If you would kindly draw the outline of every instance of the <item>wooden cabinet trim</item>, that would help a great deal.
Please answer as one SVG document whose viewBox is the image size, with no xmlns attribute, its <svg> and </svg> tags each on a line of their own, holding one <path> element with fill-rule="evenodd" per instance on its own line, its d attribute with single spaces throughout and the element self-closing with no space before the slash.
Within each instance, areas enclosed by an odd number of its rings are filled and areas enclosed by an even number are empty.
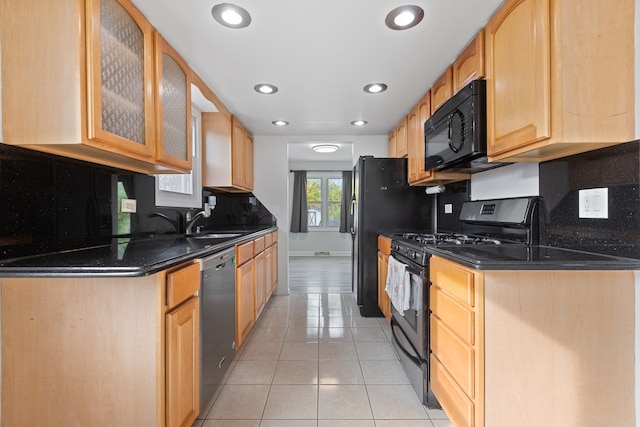
<svg viewBox="0 0 640 427">
<path fill-rule="evenodd" d="M 156 144 L 156 162 L 186 172 L 190 172 L 192 165 L 192 146 L 191 123 L 191 93 L 190 68 L 182 58 L 166 41 L 156 30 L 154 33 L 154 56 L 156 100 L 155 106 Z M 181 159 L 165 152 L 163 140 L 164 131 L 163 118 L 164 106 L 162 96 L 162 86 L 163 68 L 162 55 L 166 54 L 174 60 L 182 70 L 185 76 L 186 102 L 186 109 L 185 113 L 186 119 L 185 135 L 186 151 L 186 159 Z"/>
<path fill-rule="evenodd" d="M 250 241 L 236 246 L 236 265 L 239 266 L 245 263 L 253 258 L 254 254 L 254 241 Z"/>
<path fill-rule="evenodd" d="M 451 421 L 458 426 L 467 426 L 472 427 L 478 425 L 478 427 L 484 424 L 476 424 L 475 405 L 464 392 L 460 389 L 458 385 L 435 355 L 431 354 L 430 359 L 431 386 L 435 395 Z"/>
<path fill-rule="evenodd" d="M 431 337 L 430 344 L 431 350 L 438 358 L 457 383 L 465 393 L 472 400 L 475 396 L 475 353 L 474 348 L 462 340 L 446 325 L 436 316 L 430 315 L 430 331 Z"/>
<path fill-rule="evenodd" d="M 458 264 L 452 262 L 441 258 L 433 257 L 430 263 L 430 274 L 431 282 L 440 288 L 445 292 L 456 298 L 460 301 L 472 307 L 475 305 L 474 284 L 474 272 L 466 269 Z"/>
<path fill-rule="evenodd" d="M 453 70 L 451 65 L 436 81 L 431 88 L 430 92 L 431 94 L 431 115 L 453 95 Z"/>
<path fill-rule="evenodd" d="M 86 5 L 86 30 L 88 35 L 86 47 L 87 77 L 87 95 L 89 100 L 87 104 L 87 144 L 92 146 L 92 139 L 113 148 L 123 150 L 142 159 L 148 158 L 148 161 L 153 161 L 156 152 L 154 118 L 154 106 L 153 85 L 154 81 L 153 58 L 153 28 L 151 24 L 137 8 L 128 0 L 115 0 L 125 9 L 141 30 L 144 41 L 144 116 L 145 142 L 141 144 L 124 138 L 102 129 L 102 90 L 100 44 L 101 46 L 100 0 L 87 0 Z"/>
<path fill-rule="evenodd" d="M 377 240 L 378 244 L 378 250 L 382 252 L 384 254 L 388 256 L 391 254 L 391 238 L 390 238 L 386 236 L 379 235 Z"/>
<path fill-rule="evenodd" d="M 265 244 L 265 237 L 263 236 L 253 240 L 254 244 L 254 257 L 263 251 L 264 251 L 266 245 Z"/>
<path fill-rule="evenodd" d="M 167 297 L 167 305 L 169 309 L 174 307 L 199 292 L 200 286 L 200 266 L 197 262 L 188 266 L 170 272 L 166 274 Z"/>
<path fill-rule="evenodd" d="M 484 54 L 485 56 L 484 35 L 484 31 L 480 30 L 474 38 L 463 50 L 455 60 L 452 67 L 453 73 L 453 94 L 457 93 L 464 86 L 474 80 L 485 77 Z"/>
<path fill-rule="evenodd" d="M 395 156 L 401 158 L 408 157 L 407 143 L 408 137 L 407 116 L 400 120 L 400 121 L 396 127 L 395 132 L 395 137 L 396 151 Z"/>
<path fill-rule="evenodd" d="M 454 333 L 469 345 L 474 345 L 475 337 L 475 312 L 469 307 L 460 303 L 442 291 L 436 286 L 430 286 L 430 309 L 434 315 L 441 319 Z"/>
<path fill-rule="evenodd" d="M 193 297 L 173 311 L 167 314 L 166 321 L 166 426 L 191 426 L 200 412 L 199 406 L 200 398 L 200 355 L 199 338 L 200 320 L 199 297 Z"/>
</svg>

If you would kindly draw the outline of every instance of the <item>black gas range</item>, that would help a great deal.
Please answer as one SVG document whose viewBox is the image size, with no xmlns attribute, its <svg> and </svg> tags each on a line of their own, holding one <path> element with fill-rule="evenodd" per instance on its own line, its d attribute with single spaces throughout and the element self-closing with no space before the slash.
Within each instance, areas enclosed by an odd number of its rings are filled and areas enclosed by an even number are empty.
<svg viewBox="0 0 640 427">
<path fill-rule="evenodd" d="M 506 245 L 520 245 L 531 246 L 539 243 L 540 215 L 541 200 L 537 197 L 523 197 L 515 198 L 465 202 L 461 211 L 460 218 L 461 231 L 451 232 L 442 231 L 430 233 L 398 233 L 393 235 L 391 244 L 392 254 L 408 260 L 413 263 L 424 267 L 428 264 L 429 250 L 435 247 L 491 246 Z"/>
<path fill-rule="evenodd" d="M 423 404 L 430 408 L 439 408 L 439 404 L 430 389 L 429 380 L 429 259 L 436 249 L 442 250 L 451 249 L 491 247 L 510 248 L 525 248 L 539 241 L 538 227 L 540 200 L 536 197 L 519 198 L 465 202 L 460 215 L 462 231 L 458 232 L 410 233 L 399 233 L 392 235 L 391 254 L 389 261 L 388 287 L 392 304 L 392 313 L 391 326 L 393 338 L 392 344 L 416 391 Z M 401 287 L 403 294 L 410 293 L 409 307 L 398 308 L 397 288 Z M 394 279 L 390 281 L 392 269 L 404 271 L 404 275 L 393 275 Z"/>
</svg>

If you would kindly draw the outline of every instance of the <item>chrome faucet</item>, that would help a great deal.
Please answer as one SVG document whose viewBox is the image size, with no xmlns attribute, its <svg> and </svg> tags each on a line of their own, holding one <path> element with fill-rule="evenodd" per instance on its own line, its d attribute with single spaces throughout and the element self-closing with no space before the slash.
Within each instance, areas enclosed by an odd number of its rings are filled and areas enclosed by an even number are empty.
<svg viewBox="0 0 640 427">
<path fill-rule="evenodd" d="M 208 218 L 211 214 L 211 208 L 209 204 L 205 202 L 204 209 L 193 214 L 188 210 L 185 216 L 186 225 L 185 232 L 187 235 L 191 235 L 193 227 L 198 219 L 201 217 Z"/>
</svg>

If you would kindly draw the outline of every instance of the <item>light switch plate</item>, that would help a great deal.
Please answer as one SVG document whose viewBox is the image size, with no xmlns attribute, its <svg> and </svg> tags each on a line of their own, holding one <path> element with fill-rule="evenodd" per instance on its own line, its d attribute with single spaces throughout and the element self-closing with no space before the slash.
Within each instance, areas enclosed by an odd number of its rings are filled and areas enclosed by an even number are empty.
<svg viewBox="0 0 640 427">
<path fill-rule="evenodd" d="M 136 211 L 136 200 L 134 199 L 122 199 L 121 202 L 121 212 L 124 213 L 135 213 Z"/>
<path fill-rule="evenodd" d="M 444 212 L 445 214 L 449 214 L 453 213 L 453 209 L 452 204 L 445 204 L 444 207 Z"/>
<path fill-rule="evenodd" d="M 589 189 L 579 190 L 579 218 L 587 218 L 608 219 L 608 188 L 596 188 L 594 189 Z"/>
</svg>

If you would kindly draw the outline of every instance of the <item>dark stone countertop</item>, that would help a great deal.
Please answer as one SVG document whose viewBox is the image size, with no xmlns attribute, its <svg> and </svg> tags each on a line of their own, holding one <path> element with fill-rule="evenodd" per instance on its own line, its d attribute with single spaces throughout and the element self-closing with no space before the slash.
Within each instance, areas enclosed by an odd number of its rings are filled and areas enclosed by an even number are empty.
<svg viewBox="0 0 640 427">
<path fill-rule="evenodd" d="M 113 238 L 111 244 L 32 256 L 4 260 L 0 260 L 0 277 L 132 277 L 150 275 L 194 259 L 208 256 L 238 244 L 261 236 L 278 229 L 276 227 L 263 227 L 265 228 L 224 230 L 205 230 L 200 236 L 210 233 L 240 233 L 239 237 L 203 238 L 180 235 L 169 235 L 117 238 Z"/>
<path fill-rule="evenodd" d="M 472 245 L 440 246 L 429 248 L 430 253 L 478 270 L 640 270 L 640 253 L 636 252 L 631 248 L 618 248 L 615 255 L 598 253 L 591 251 L 545 246 L 534 246 L 503 244 L 501 245 Z"/>
</svg>

